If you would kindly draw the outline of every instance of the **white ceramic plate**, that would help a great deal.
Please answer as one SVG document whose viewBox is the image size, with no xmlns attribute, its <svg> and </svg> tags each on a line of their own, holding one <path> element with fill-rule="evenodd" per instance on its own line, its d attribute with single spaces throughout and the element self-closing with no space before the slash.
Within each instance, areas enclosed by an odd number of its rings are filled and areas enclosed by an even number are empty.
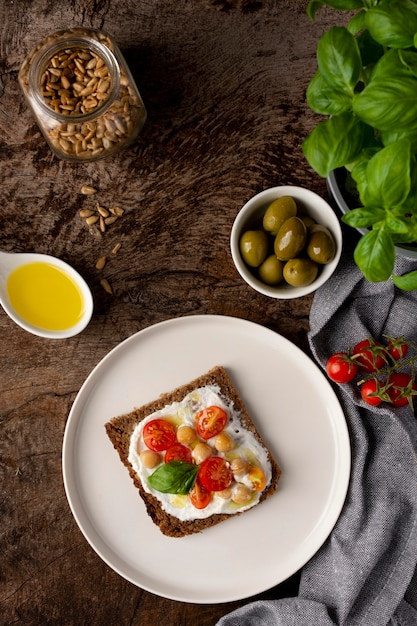
<svg viewBox="0 0 417 626">
<path fill-rule="evenodd" d="M 217 316 L 191 316 L 174 319 L 146 328 L 118 345 L 95 368 L 82 386 L 69 415 L 63 442 L 63 477 L 69 504 L 80 529 L 97 554 L 116 572 L 139 587 L 164 597 L 192 603 L 221 603 L 249 597 L 274 586 L 291 576 L 309 560 L 328 537 L 340 513 L 346 494 L 350 473 L 350 444 L 344 415 L 332 388 L 317 366 L 299 349 L 283 337 L 259 325 L 237 318 Z M 104 425 L 111 417 L 127 412 L 204 373 L 217 364 L 226 368 L 255 423 L 283 470 L 278 492 L 258 507 L 196 535 L 178 539 L 164 536 L 147 515 L 144 504 L 106 435 Z"/>
</svg>

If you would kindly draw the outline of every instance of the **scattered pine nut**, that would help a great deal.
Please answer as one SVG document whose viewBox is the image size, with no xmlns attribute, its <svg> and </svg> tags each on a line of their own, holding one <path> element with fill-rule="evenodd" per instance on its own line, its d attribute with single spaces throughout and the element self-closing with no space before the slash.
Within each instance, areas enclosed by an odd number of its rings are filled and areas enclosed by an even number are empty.
<svg viewBox="0 0 417 626">
<path fill-rule="evenodd" d="M 96 208 L 100 215 L 104 217 L 108 217 L 109 215 L 109 211 L 104 207 L 103 207 L 97 203 Z"/>
<path fill-rule="evenodd" d="M 103 278 L 100 282 L 101 285 L 106 292 L 107 293 L 111 295 L 113 294 L 113 291 L 107 279 Z"/>
<path fill-rule="evenodd" d="M 110 225 L 117 221 L 118 217 L 116 216 L 111 216 L 103 219 L 106 225 Z"/>
<path fill-rule="evenodd" d="M 120 242 L 116 244 L 112 250 L 111 253 L 115 255 L 117 254 L 121 246 L 121 243 Z"/>
<path fill-rule="evenodd" d="M 105 221 L 102 215 L 101 214 L 99 219 L 100 227 L 100 231 L 104 233 L 106 229 Z"/>
<path fill-rule="evenodd" d="M 90 226 L 96 223 L 99 219 L 100 218 L 96 215 L 91 215 L 91 216 L 86 218 L 86 223 L 89 227 Z"/>
<path fill-rule="evenodd" d="M 96 192 L 97 194 L 97 189 L 89 185 L 83 185 L 81 188 L 81 193 L 84 195 L 94 195 Z"/>
<path fill-rule="evenodd" d="M 124 213 L 124 209 L 120 207 L 110 207 L 109 210 L 112 214 L 119 217 L 123 215 Z"/>
<path fill-rule="evenodd" d="M 107 258 L 106 256 L 103 256 L 99 258 L 96 263 L 96 269 L 98 270 L 102 270 L 106 264 Z"/>
<path fill-rule="evenodd" d="M 85 218 L 87 218 L 93 215 L 94 215 L 94 211 L 90 209 L 81 209 L 79 212 L 80 217 Z"/>
</svg>

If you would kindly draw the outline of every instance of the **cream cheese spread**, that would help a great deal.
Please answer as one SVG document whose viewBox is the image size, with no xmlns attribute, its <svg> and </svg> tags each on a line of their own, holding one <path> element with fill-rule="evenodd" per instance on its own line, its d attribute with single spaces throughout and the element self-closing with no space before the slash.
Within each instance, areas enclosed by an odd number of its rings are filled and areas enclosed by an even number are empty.
<svg viewBox="0 0 417 626">
<path fill-rule="evenodd" d="M 183 521 L 207 518 L 214 514 L 231 514 L 244 511 L 256 505 L 259 501 L 262 492 L 254 491 L 251 500 L 245 504 L 237 504 L 230 498 L 225 499 L 214 492 L 211 502 L 203 509 L 198 509 L 193 506 L 187 495 L 168 494 L 159 492 L 151 487 L 148 482 L 148 477 L 156 470 L 144 467 L 140 459 L 140 454 L 146 447 L 142 435 L 143 428 L 150 421 L 157 418 L 168 419 L 176 428 L 185 425 L 195 427 L 194 417 L 197 412 L 210 406 L 218 406 L 225 410 L 228 416 L 228 420 L 223 432 L 231 436 L 234 442 L 234 448 L 229 452 L 224 453 L 214 450 L 214 437 L 204 442 L 213 447 L 213 454 L 224 457 L 228 461 L 237 457 L 241 457 L 253 465 L 260 466 L 266 478 L 265 488 L 271 483 L 272 471 L 266 450 L 260 444 L 251 432 L 243 428 L 239 419 L 239 414 L 233 403 L 222 396 L 218 385 L 209 385 L 194 390 L 190 393 L 180 402 L 175 402 L 149 415 L 137 425 L 131 436 L 128 460 L 141 481 L 144 490 L 154 495 L 159 501 L 164 511 L 178 518 Z M 239 477 L 238 482 L 252 486 L 247 479 Z M 236 488 L 237 483 L 233 483 L 232 489 Z"/>
</svg>

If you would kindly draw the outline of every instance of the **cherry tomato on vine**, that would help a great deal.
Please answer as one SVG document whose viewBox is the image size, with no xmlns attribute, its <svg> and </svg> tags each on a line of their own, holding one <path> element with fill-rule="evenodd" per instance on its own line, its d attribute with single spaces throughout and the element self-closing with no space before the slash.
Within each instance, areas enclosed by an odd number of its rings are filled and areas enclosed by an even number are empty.
<svg viewBox="0 0 417 626">
<path fill-rule="evenodd" d="M 399 360 L 403 359 L 407 355 L 408 349 L 408 345 L 404 342 L 402 338 L 397 339 L 393 339 L 389 341 L 387 345 L 387 349 L 389 353 L 394 360 Z"/>
<path fill-rule="evenodd" d="M 193 463 L 192 451 L 189 447 L 177 442 L 167 448 L 164 458 L 164 462 L 167 463 L 171 461 L 180 461 L 189 463 Z"/>
<path fill-rule="evenodd" d="M 198 412 L 195 417 L 196 423 L 196 431 L 200 438 L 207 440 L 219 434 L 224 428 L 227 422 L 227 414 L 221 407 L 215 406 L 210 406 Z"/>
<path fill-rule="evenodd" d="M 176 442 L 176 432 L 174 426 L 166 420 L 161 418 L 156 418 L 146 424 L 143 429 L 143 437 L 145 445 L 151 450 L 158 452 L 165 450 Z"/>
<path fill-rule="evenodd" d="M 378 342 L 369 339 L 365 339 L 356 344 L 353 350 L 353 356 L 355 357 L 355 361 L 361 369 L 369 373 L 371 373 L 381 369 L 387 364 L 386 353 L 385 348 Z"/>
<path fill-rule="evenodd" d="M 350 382 L 356 375 L 359 367 L 351 359 L 347 352 L 339 352 L 330 356 L 326 364 L 326 371 L 329 378 L 335 382 L 342 383 Z"/>
<path fill-rule="evenodd" d="M 387 382 L 389 386 L 387 392 L 391 402 L 396 407 L 401 407 L 409 404 L 410 400 L 417 392 L 417 386 L 410 374 L 400 372 L 396 372 L 390 375 Z"/>
<path fill-rule="evenodd" d="M 191 490 L 188 495 L 191 503 L 194 507 L 198 509 L 202 509 L 206 508 L 211 501 L 213 494 L 202 485 L 197 478 L 196 482 Z"/>
<path fill-rule="evenodd" d="M 233 479 L 233 474 L 229 464 L 223 457 L 213 456 L 204 460 L 200 467 L 198 478 L 201 485 L 210 491 L 221 491 L 229 487 Z"/>
<path fill-rule="evenodd" d="M 361 395 L 363 400 L 368 404 L 372 406 L 377 406 L 382 403 L 382 399 L 380 396 L 380 385 L 376 379 L 371 379 L 362 384 L 361 390 Z"/>
</svg>

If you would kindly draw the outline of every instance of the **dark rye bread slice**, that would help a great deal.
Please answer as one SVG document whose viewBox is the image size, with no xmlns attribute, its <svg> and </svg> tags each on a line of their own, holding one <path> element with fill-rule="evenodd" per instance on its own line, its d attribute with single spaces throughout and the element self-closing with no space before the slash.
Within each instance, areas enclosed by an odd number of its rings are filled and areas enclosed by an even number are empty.
<svg viewBox="0 0 417 626">
<path fill-rule="evenodd" d="M 173 537 L 181 537 L 201 531 L 246 511 L 239 512 L 232 514 L 214 514 L 208 518 L 191 521 L 183 521 L 163 510 L 157 498 L 143 489 L 140 479 L 128 461 L 130 438 L 136 426 L 142 419 L 172 403 L 182 401 L 186 395 L 197 388 L 216 384 L 220 390 L 220 395 L 224 397 L 228 403 L 232 401 L 235 409 L 239 413 L 242 427 L 252 432 L 254 436 L 266 451 L 272 468 L 272 477 L 271 482 L 261 495 L 259 503 L 265 500 L 277 490 L 281 470 L 258 432 L 232 383 L 223 367 L 217 366 L 205 374 L 171 392 L 163 394 L 156 400 L 121 416 L 112 418 L 105 426 L 107 434 L 118 453 L 122 462 L 126 467 L 146 506 L 147 512 L 163 534 Z"/>
</svg>

